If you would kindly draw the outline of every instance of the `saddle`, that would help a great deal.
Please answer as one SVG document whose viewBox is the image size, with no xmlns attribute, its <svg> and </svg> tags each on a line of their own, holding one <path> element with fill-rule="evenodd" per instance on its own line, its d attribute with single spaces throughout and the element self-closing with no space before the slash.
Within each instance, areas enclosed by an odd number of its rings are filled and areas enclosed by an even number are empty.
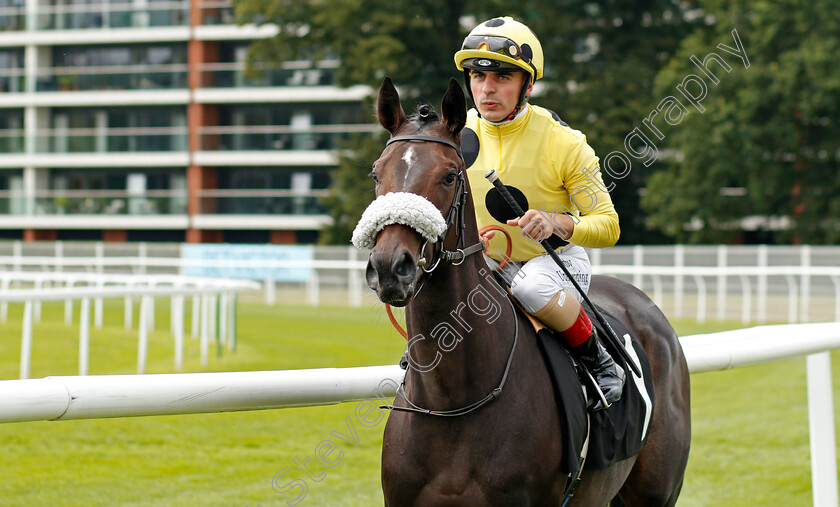
<svg viewBox="0 0 840 507">
<path fill-rule="evenodd" d="M 607 409 L 592 413 L 587 412 L 587 384 L 584 379 L 587 374 L 573 359 L 561 338 L 543 324 L 516 306 L 517 310 L 530 320 L 537 332 L 538 344 L 551 377 L 559 411 L 565 424 L 561 429 L 570 445 L 566 446 L 562 460 L 563 471 L 574 475 L 585 469 L 598 470 L 607 468 L 640 452 L 646 441 L 653 408 L 653 385 L 649 362 L 645 353 L 638 341 L 632 337 L 624 324 L 600 307 L 598 309 L 624 344 L 630 356 L 638 359 L 643 378 L 637 377 L 630 368 L 625 368 L 627 377 L 621 399 Z M 605 337 L 609 331 L 602 326 L 588 307 L 587 312 L 600 337 Z M 614 358 L 620 357 L 610 341 L 602 338 L 602 342 Z"/>
</svg>

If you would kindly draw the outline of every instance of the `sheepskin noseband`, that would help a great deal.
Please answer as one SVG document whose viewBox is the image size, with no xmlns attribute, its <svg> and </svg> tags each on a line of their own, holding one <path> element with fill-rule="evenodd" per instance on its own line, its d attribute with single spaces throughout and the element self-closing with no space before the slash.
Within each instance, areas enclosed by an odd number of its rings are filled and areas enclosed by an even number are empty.
<svg viewBox="0 0 840 507">
<path fill-rule="evenodd" d="M 392 224 L 401 224 L 413 228 L 425 239 L 434 243 L 447 229 L 446 223 L 441 213 L 430 201 L 419 195 L 406 192 L 395 192 L 379 196 L 366 208 L 352 235 L 352 244 L 358 248 L 373 249 L 377 234 L 386 226 Z"/>
</svg>

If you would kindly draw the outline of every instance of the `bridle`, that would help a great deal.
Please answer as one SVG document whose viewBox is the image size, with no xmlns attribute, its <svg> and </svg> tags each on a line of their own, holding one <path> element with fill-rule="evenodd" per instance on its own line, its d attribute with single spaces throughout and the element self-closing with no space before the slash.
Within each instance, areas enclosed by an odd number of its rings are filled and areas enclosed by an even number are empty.
<svg viewBox="0 0 840 507">
<path fill-rule="evenodd" d="M 417 263 L 425 273 L 430 274 L 437 268 L 441 261 L 450 263 L 456 266 L 462 264 L 467 256 L 484 250 L 484 245 L 481 241 L 468 247 L 464 247 L 466 225 L 464 219 L 464 206 L 467 195 L 464 174 L 465 162 L 460 148 L 456 143 L 440 137 L 421 135 L 404 135 L 390 138 L 386 143 L 386 147 L 395 142 L 406 141 L 415 141 L 434 142 L 446 145 L 455 150 L 461 162 L 457 175 L 455 194 L 445 219 L 446 229 L 433 244 L 433 250 L 431 266 L 427 268 L 429 261 L 423 256 Z M 457 236 L 456 251 L 445 250 L 443 246 L 444 237 L 455 223 L 457 223 Z M 423 255 L 429 242 L 427 239 L 420 248 Z"/>
<path fill-rule="evenodd" d="M 404 135 L 390 138 L 386 143 L 386 147 L 394 142 L 403 141 L 417 141 L 436 142 L 452 147 L 462 161 L 458 171 L 455 194 L 446 218 L 446 229 L 436 241 L 434 245 L 441 244 L 439 249 L 435 245 L 434 262 L 431 268 L 425 269 L 425 257 L 420 260 L 423 271 L 428 274 L 435 270 L 442 260 L 456 266 L 462 264 L 467 256 L 484 250 L 485 245 L 481 241 L 464 249 L 464 242 L 466 225 L 464 219 L 464 209 L 467 195 L 464 174 L 465 162 L 460 148 L 456 143 L 440 137 L 420 135 Z M 404 380 L 397 389 L 397 393 L 411 406 L 401 407 L 393 405 L 386 405 L 382 407 L 393 411 L 413 412 L 422 414 L 445 417 L 454 417 L 466 415 L 484 406 L 499 397 L 507 380 L 512 363 L 518 339 L 519 323 L 518 316 L 512 301 L 508 298 L 514 318 L 514 339 L 506 365 L 499 385 L 483 398 L 469 405 L 456 409 L 443 411 L 427 409 L 419 406 L 409 400 L 404 390 Z M 443 241 L 451 226 L 457 222 L 457 239 L 455 252 L 443 249 Z M 421 252 L 425 251 L 428 239 L 421 248 Z"/>
</svg>

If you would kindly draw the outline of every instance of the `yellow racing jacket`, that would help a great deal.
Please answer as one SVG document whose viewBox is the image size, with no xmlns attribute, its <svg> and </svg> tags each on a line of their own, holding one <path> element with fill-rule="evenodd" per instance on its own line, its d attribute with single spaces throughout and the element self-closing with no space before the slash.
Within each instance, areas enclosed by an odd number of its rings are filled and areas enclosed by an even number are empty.
<svg viewBox="0 0 840 507">
<path fill-rule="evenodd" d="M 462 134 L 462 148 L 467 164 L 467 174 L 473 194 L 479 228 L 491 224 L 505 227 L 513 240 L 512 261 L 526 261 L 544 253 L 539 245 L 522 234 L 520 228 L 505 225 L 505 220 L 513 217 L 513 213 L 484 176 L 487 171 L 494 169 L 503 183 L 509 188 L 525 210 L 535 209 L 549 213 L 567 213 L 575 220 L 574 230 L 569 242 L 583 247 L 600 248 L 615 245 L 620 233 L 619 220 L 611 199 L 600 175 L 599 160 L 581 132 L 571 128 L 560 120 L 555 113 L 538 106 L 529 106 L 513 120 L 497 125 L 481 119 L 473 108 L 469 112 L 466 126 Z M 504 235 L 498 232 L 490 243 L 488 255 L 500 261 L 507 245 Z"/>
</svg>

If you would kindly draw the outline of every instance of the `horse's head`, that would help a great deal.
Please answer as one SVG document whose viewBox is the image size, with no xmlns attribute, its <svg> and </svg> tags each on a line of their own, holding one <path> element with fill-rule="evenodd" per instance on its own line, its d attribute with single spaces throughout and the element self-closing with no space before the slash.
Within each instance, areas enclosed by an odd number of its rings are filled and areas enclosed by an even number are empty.
<svg viewBox="0 0 840 507">
<path fill-rule="evenodd" d="M 372 249 L 366 271 L 366 281 L 383 302 L 396 306 L 405 306 L 410 300 L 422 272 L 418 263 L 423 256 L 426 245 L 442 241 L 453 220 L 451 210 L 465 190 L 464 163 L 459 151 L 460 133 L 466 122 L 466 100 L 460 85 L 453 78 L 443 98 L 440 116 L 429 105 L 421 105 L 411 117 L 406 117 L 397 92 L 390 78 L 385 78 L 379 91 L 377 110 L 379 122 L 392 136 L 372 170 L 377 198 L 368 208 L 354 233 L 354 244 Z"/>
</svg>

